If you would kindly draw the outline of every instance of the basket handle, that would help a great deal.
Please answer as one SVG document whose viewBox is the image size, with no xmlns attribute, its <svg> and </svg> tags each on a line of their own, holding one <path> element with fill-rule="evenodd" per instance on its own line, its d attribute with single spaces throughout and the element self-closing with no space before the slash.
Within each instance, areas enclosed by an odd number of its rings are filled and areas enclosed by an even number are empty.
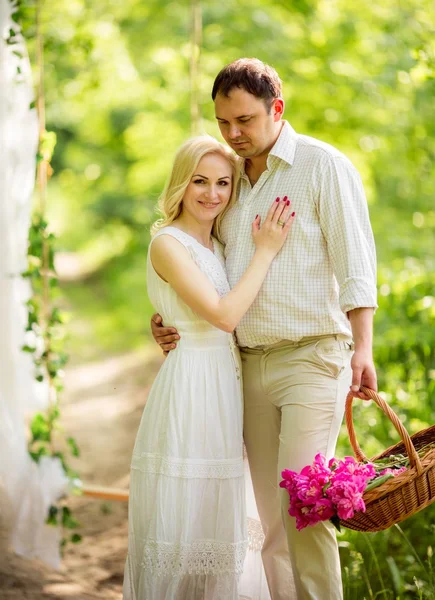
<svg viewBox="0 0 435 600">
<path fill-rule="evenodd" d="M 365 387 L 361 387 L 360 390 L 374 401 L 394 425 L 404 443 L 411 467 L 415 467 L 419 475 L 423 472 L 423 468 L 417 452 L 407 431 L 396 414 L 386 402 L 374 391 Z M 354 392 L 349 392 L 346 399 L 345 411 L 346 423 L 349 435 L 350 442 L 357 460 L 360 462 L 368 460 L 362 451 L 357 440 L 353 422 L 352 411 L 352 404 L 354 396 Z"/>
</svg>

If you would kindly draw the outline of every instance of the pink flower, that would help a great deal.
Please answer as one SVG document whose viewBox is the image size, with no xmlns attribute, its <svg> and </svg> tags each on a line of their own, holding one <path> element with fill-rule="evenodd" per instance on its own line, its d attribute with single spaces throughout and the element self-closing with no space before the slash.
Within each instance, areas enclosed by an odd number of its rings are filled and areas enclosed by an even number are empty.
<svg viewBox="0 0 435 600">
<path fill-rule="evenodd" d="M 300 530 L 308 526 L 312 526 L 321 521 L 326 520 L 332 516 L 335 512 L 331 502 L 326 499 L 320 499 L 315 505 L 305 505 L 301 503 L 293 502 L 290 503 L 289 512 L 290 516 L 294 516 L 296 519 L 296 528 Z"/>
<path fill-rule="evenodd" d="M 297 487 L 296 494 L 299 500 L 308 504 L 312 504 L 318 499 L 322 498 L 323 494 L 322 486 L 317 479 L 313 478 L 312 479 L 299 477 L 296 481 L 297 481 Z"/>
<path fill-rule="evenodd" d="M 324 455 L 318 453 L 315 457 L 313 464 L 302 469 L 300 474 L 307 477 L 314 478 L 318 481 L 319 484 L 324 485 L 328 482 L 331 475 L 331 470 L 326 464 L 326 459 Z"/>
<path fill-rule="evenodd" d="M 353 457 L 346 457 L 341 460 L 333 458 L 327 463 L 326 458 L 320 453 L 315 456 L 313 463 L 304 467 L 300 473 L 286 469 L 282 473 L 283 479 L 280 483 L 280 487 L 286 489 L 289 495 L 289 506 L 288 513 L 296 519 L 296 526 L 298 530 L 314 525 L 321 521 L 327 520 L 336 515 L 341 519 L 348 519 L 353 517 L 355 511 L 365 511 L 366 507 L 363 498 L 363 493 L 369 480 L 376 476 L 375 467 L 370 463 L 366 464 L 357 462 Z"/>
<path fill-rule="evenodd" d="M 338 476 L 333 478 L 330 486 L 326 491 L 326 495 L 330 498 L 337 509 L 337 513 L 340 519 L 348 519 L 353 517 L 355 511 L 360 511 L 365 512 L 365 505 L 362 494 L 367 484 L 367 479 L 361 475 L 357 475 L 352 478 L 346 478 L 342 472 Z"/>
<path fill-rule="evenodd" d="M 374 466 L 372 463 L 361 463 L 356 461 L 354 457 L 346 457 L 338 463 L 336 469 L 335 467 L 334 474 L 337 475 L 342 474 L 346 476 L 350 475 L 353 476 L 361 476 L 367 479 L 367 480 L 373 478 L 376 474 Z"/>
<path fill-rule="evenodd" d="M 317 501 L 312 510 L 319 516 L 319 520 L 326 520 L 331 518 L 335 514 L 335 510 L 332 501 L 326 498 L 324 498 Z"/>
<path fill-rule="evenodd" d="M 292 470 L 285 469 L 281 474 L 284 480 L 292 480 L 295 475 L 296 477 L 297 473 L 294 471 L 290 471 Z"/>
<path fill-rule="evenodd" d="M 311 523 L 308 517 L 309 508 L 305 507 L 298 511 L 293 515 L 290 516 L 296 516 L 296 527 L 298 531 L 299 531 L 308 526 L 312 524 Z"/>
<path fill-rule="evenodd" d="M 345 498 L 338 501 L 336 507 L 337 505 L 337 514 L 339 518 L 344 520 L 352 518 L 354 515 L 355 510 L 351 500 Z"/>
<path fill-rule="evenodd" d="M 395 469 L 391 468 L 387 468 L 380 472 L 379 475 L 381 476 L 389 474 L 395 476 L 407 470 L 406 467 L 402 467 L 400 468 Z"/>
</svg>

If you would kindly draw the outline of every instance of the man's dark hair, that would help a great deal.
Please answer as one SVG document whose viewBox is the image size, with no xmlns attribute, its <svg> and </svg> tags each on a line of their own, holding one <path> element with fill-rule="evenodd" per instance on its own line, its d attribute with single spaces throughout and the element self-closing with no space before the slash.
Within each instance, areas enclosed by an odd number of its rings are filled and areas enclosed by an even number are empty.
<svg viewBox="0 0 435 600">
<path fill-rule="evenodd" d="M 220 71 L 215 80 L 212 91 L 212 98 L 214 101 L 218 93 L 227 97 L 233 88 L 239 88 L 244 90 L 258 98 L 263 99 L 269 112 L 272 104 L 275 99 L 281 97 L 282 91 L 282 83 L 275 69 L 256 58 L 242 58 L 233 62 L 226 66 Z"/>
</svg>

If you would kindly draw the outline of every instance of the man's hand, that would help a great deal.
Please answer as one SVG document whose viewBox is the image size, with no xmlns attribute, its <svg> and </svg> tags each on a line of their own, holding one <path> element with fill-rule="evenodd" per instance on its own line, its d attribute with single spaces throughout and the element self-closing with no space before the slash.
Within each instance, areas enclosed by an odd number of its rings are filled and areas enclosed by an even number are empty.
<svg viewBox="0 0 435 600">
<path fill-rule="evenodd" d="M 162 317 L 156 312 L 151 319 L 151 328 L 152 334 L 155 340 L 160 346 L 164 352 L 165 356 L 172 350 L 176 348 L 176 343 L 180 338 L 176 329 L 171 327 L 163 327 Z"/>
<path fill-rule="evenodd" d="M 352 383 L 350 388 L 353 393 L 358 397 L 365 400 L 371 399 L 367 395 L 360 391 L 360 387 L 364 386 L 377 392 L 377 380 L 375 368 L 371 354 L 371 352 L 367 352 L 355 350 L 355 351 L 351 360 L 352 376 Z"/>
<path fill-rule="evenodd" d="M 362 399 L 369 400 L 370 398 L 360 391 L 360 386 L 364 386 L 377 392 L 377 382 L 376 373 L 372 357 L 373 317 L 374 309 L 369 307 L 363 307 L 350 310 L 348 315 L 351 325 L 355 347 L 355 351 L 351 360 L 352 376 L 352 382 L 350 389 L 356 396 Z"/>
</svg>

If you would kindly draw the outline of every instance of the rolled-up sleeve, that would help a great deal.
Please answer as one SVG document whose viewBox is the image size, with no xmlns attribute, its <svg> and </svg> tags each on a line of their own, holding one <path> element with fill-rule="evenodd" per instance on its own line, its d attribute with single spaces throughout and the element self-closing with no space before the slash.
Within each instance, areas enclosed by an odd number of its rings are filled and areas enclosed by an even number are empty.
<svg viewBox="0 0 435 600">
<path fill-rule="evenodd" d="M 320 185 L 318 200 L 320 225 L 327 245 L 327 249 L 333 271 L 339 286 L 339 299 L 341 310 L 346 313 L 356 308 L 367 307 L 377 308 L 376 267 L 376 253 L 372 229 L 370 223 L 366 198 L 361 179 L 356 169 L 346 157 L 325 155 L 321 162 L 319 175 Z"/>
</svg>

